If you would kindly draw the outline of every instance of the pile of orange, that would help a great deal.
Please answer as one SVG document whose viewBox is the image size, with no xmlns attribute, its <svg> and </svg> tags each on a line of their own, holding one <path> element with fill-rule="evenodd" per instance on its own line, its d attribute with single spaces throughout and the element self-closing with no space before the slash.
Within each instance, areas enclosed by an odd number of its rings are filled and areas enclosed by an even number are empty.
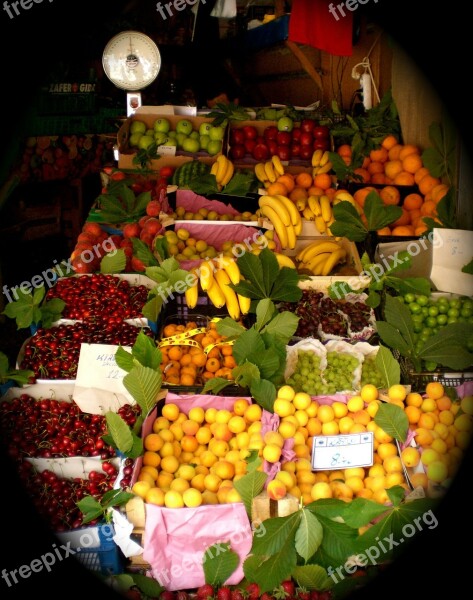
<svg viewBox="0 0 473 600">
<path fill-rule="evenodd" d="M 383 141 L 379 149 L 372 150 L 361 166 L 353 171 L 363 177 L 363 183 L 385 185 L 379 190 L 370 185 L 355 192 L 354 197 L 358 204 L 363 208 L 365 199 L 370 191 L 377 190 L 385 205 L 402 205 L 403 212 L 400 218 L 389 226 L 377 231 L 381 235 L 410 236 L 420 236 L 428 229 L 423 220 L 426 216 L 437 220 L 437 204 L 445 196 L 449 188 L 438 178 L 431 175 L 428 169 L 424 166 L 419 148 L 412 144 L 400 144 L 395 136 L 389 135 Z M 418 192 L 410 193 L 402 200 L 399 186 L 417 186 Z M 337 150 L 347 164 L 352 155 L 348 153 L 349 145 L 343 145 Z"/>
<path fill-rule="evenodd" d="M 302 199 L 306 199 L 312 195 L 329 195 L 336 191 L 334 185 L 336 181 L 335 177 L 329 173 L 318 174 L 314 176 L 306 170 L 296 174 L 286 172 L 278 177 L 277 180 L 266 188 L 266 193 L 269 195 L 281 194 L 289 198 L 294 202 Z"/>
<path fill-rule="evenodd" d="M 160 366 L 164 383 L 187 386 L 202 385 L 208 380 L 217 377 L 222 377 L 232 381 L 232 369 L 237 365 L 232 354 L 233 350 L 231 345 L 222 345 L 225 340 L 217 331 L 214 323 L 210 323 L 205 331 L 187 338 L 196 342 L 197 345 L 174 344 L 159 346 L 162 353 L 162 361 Z M 189 322 L 185 325 L 170 323 L 163 328 L 163 338 L 169 338 L 192 330 L 198 327 L 195 322 Z"/>
</svg>

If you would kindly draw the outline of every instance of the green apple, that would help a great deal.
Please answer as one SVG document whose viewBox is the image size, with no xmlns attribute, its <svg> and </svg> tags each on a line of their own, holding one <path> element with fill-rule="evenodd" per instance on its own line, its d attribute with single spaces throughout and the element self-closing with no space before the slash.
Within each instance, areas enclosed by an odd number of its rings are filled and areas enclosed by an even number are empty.
<svg viewBox="0 0 473 600">
<path fill-rule="evenodd" d="M 142 135 L 138 143 L 138 147 L 141 149 L 147 149 L 150 145 L 154 143 L 155 141 L 153 136 L 146 135 Z"/>
<path fill-rule="evenodd" d="M 138 147 L 139 143 L 140 140 L 143 135 L 143 133 L 136 132 L 138 133 L 133 133 L 129 138 L 129 145 L 132 147 Z"/>
<path fill-rule="evenodd" d="M 180 119 L 176 124 L 176 131 L 178 134 L 181 133 L 185 134 L 187 137 L 192 132 L 193 128 L 192 122 L 187 119 Z"/>
<path fill-rule="evenodd" d="M 162 144 L 162 145 L 169 146 L 177 147 L 177 141 L 175 138 L 167 137 Z"/>
<path fill-rule="evenodd" d="M 294 124 L 293 120 L 291 118 L 287 117 L 281 117 L 277 122 L 277 127 L 279 131 L 283 131 L 290 132 L 293 130 Z"/>
<path fill-rule="evenodd" d="M 210 139 L 209 135 L 201 135 L 200 138 L 200 148 L 203 150 L 207 150 Z"/>
<path fill-rule="evenodd" d="M 190 133 L 189 137 L 196 140 L 199 140 L 200 137 L 199 132 L 194 130 Z"/>
<path fill-rule="evenodd" d="M 207 146 L 207 152 L 212 156 L 213 156 L 221 152 L 222 148 L 222 142 L 219 140 L 210 140 Z"/>
<path fill-rule="evenodd" d="M 200 145 L 199 140 L 197 140 L 189 136 L 183 141 L 182 147 L 184 151 L 194 153 L 198 152 L 200 148 Z"/>
<path fill-rule="evenodd" d="M 145 133 L 145 135 L 149 136 L 154 137 L 155 132 L 154 129 L 147 129 Z"/>
<path fill-rule="evenodd" d="M 168 132 L 168 137 L 173 138 L 175 139 L 177 135 L 177 132 L 174 130 L 172 130 Z"/>
<path fill-rule="evenodd" d="M 165 142 L 168 138 L 168 134 L 164 132 L 155 132 L 154 134 L 154 138 L 157 145 L 160 145 L 165 143 Z"/>
<path fill-rule="evenodd" d="M 147 129 L 147 128 L 146 124 L 142 121 L 138 120 L 134 119 L 136 120 L 133 120 L 130 126 L 130 132 L 131 134 L 138 133 L 144 134 Z"/>
<path fill-rule="evenodd" d="M 178 148 L 182 148 L 183 144 L 183 141 L 188 137 L 185 133 L 181 132 L 178 132 L 175 139 L 176 139 L 177 145 Z"/>
<path fill-rule="evenodd" d="M 224 134 L 224 128 L 220 126 L 212 126 L 209 130 L 209 135 L 211 140 L 214 141 L 219 141 L 223 140 Z"/>
<path fill-rule="evenodd" d="M 211 123 L 202 123 L 199 128 L 199 133 L 201 136 L 208 135 L 212 125 Z"/>
<path fill-rule="evenodd" d="M 166 133 L 170 131 L 171 125 L 169 120 L 165 118 L 160 118 L 155 120 L 154 125 L 154 130 L 157 132 L 161 132 Z"/>
</svg>

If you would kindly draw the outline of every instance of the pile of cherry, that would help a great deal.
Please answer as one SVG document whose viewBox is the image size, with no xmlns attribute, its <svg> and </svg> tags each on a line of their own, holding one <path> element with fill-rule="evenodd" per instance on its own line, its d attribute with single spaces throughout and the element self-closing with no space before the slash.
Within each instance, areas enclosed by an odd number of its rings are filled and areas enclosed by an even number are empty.
<svg viewBox="0 0 473 600">
<path fill-rule="evenodd" d="M 116 456 L 115 448 L 105 443 L 102 437 L 107 434 L 106 420 L 103 415 L 83 413 L 74 402 L 43 398 L 38 400 L 25 393 L 13 400 L 0 403 L 0 429 L 1 439 L 9 456 L 17 461 L 19 474 L 27 492 L 40 515 L 45 518 L 54 531 L 64 531 L 82 526 L 82 515 L 76 503 L 87 494 L 99 499 L 115 485 L 119 471 L 110 460 Z M 34 464 L 24 458 L 68 458 L 73 457 L 97 457 L 97 468 L 89 472 L 88 478 L 61 478 L 52 470 L 37 471 Z M 119 408 L 118 413 L 130 427 L 134 425 L 141 411 L 138 405 L 126 404 Z M 120 484 L 121 488 L 129 487 L 131 480 L 133 460 L 126 458 L 124 462 Z"/>
</svg>

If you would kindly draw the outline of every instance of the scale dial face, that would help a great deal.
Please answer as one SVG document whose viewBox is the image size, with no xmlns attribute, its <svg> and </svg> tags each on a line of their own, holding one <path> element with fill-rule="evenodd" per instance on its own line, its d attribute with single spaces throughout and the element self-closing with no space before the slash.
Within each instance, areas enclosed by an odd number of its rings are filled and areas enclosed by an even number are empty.
<svg viewBox="0 0 473 600">
<path fill-rule="evenodd" d="M 150 37 L 140 32 L 134 31 L 123 31 L 112 38 L 107 44 L 104 50 L 102 60 L 104 71 L 108 78 L 119 88 L 130 91 L 137 91 L 148 86 L 157 78 L 161 65 L 161 57 L 158 47 Z"/>
</svg>

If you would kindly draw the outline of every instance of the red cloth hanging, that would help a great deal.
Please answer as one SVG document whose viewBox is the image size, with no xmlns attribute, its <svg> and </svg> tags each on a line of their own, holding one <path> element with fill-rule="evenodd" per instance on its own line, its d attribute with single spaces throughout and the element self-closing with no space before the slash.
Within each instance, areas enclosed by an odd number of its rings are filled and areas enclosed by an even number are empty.
<svg viewBox="0 0 473 600">
<path fill-rule="evenodd" d="M 345 3 L 327 0 L 293 0 L 289 23 L 288 40 L 312 46 L 337 56 L 351 56 L 353 51 L 352 42 L 353 14 L 346 8 Z"/>
</svg>

